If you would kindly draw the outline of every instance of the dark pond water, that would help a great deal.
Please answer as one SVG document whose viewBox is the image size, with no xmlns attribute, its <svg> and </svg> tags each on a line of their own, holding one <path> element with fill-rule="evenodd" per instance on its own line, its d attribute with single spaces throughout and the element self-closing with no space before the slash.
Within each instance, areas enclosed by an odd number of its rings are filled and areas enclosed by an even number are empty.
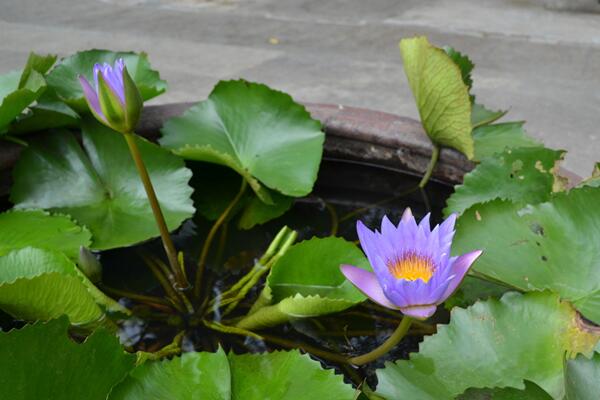
<svg viewBox="0 0 600 400">
<path fill-rule="evenodd" d="M 386 215 L 396 222 L 406 207 L 410 207 L 418 219 L 431 210 L 433 224 L 440 221 L 442 208 L 452 188 L 430 181 L 425 193 L 413 189 L 421 179 L 392 169 L 340 160 L 327 159 L 323 162 L 313 194 L 295 202 L 293 208 L 280 218 L 248 231 L 237 230 L 234 221 L 228 224 L 226 237 L 215 240 L 208 264 L 211 297 L 224 290 L 247 272 L 284 224 L 299 232 L 298 241 L 316 236 L 325 237 L 337 229 L 337 235 L 352 241 L 357 241 L 355 229 L 356 220 L 360 219 L 371 227 L 379 227 L 382 216 Z M 400 313 L 381 309 L 369 302 L 335 315 L 298 321 L 260 332 L 270 339 L 265 341 L 220 333 L 192 325 L 190 321 L 177 321 L 165 315 L 152 315 L 142 307 L 135 308 L 140 317 L 121 322 L 121 337 L 131 350 L 154 351 L 171 342 L 182 326 L 187 327 L 183 345 L 185 350 L 202 350 L 213 351 L 219 346 L 237 353 L 266 351 L 299 347 L 317 353 L 321 351 L 344 356 L 358 355 L 369 351 L 385 340 L 397 325 L 401 317 Z M 103 282 L 106 286 L 123 290 L 160 295 L 161 291 L 142 259 L 141 254 L 163 257 L 162 248 L 158 239 L 134 247 L 103 252 L 100 257 L 104 268 Z M 410 335 L 384 359 L 360 369 L 354 369 L 332 361 L 327 356 L 317 357 L 324 365 L 335 368 L 350 380 L 358 382 L 366 377 L 373 384 L 373 369 L 382 366 L 384 360 L 406 358 L 409 352 L 416 350 L 423 335 L 432 332 L 434 322 L 444 322 L 448 316 L 441 310 L 432 320 L 430 325 L 413 326 Z M 174 234 L 175 246 L 185 253 L 187 266 L 194 266 L 211 223 L 199 215 L 188 221 Z M 196 175 L 208 174 L 213 178 L 203 182 L 193 181 L 196 193 L 212 189 L 206 184 L 219 185 L 237 177 L 224 168 L 200 163 L 191 163 Z M 246 312 L 260 292 L 256 288 L 238 308 L 238 315 Z M 6 327 L 10 320 L 7 316 L 0 316 L 0 324 Z M 3 209 L 9 206 L 6 198 L 0 198 Z M 122 299 L 129 306 L 135 305 L 126 299 Z"/>
</svg>

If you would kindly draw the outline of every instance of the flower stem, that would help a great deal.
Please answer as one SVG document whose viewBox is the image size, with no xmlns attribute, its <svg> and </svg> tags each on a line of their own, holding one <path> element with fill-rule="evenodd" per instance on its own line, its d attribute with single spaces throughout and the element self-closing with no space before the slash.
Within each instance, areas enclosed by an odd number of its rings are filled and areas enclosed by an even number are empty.
<svg viewBox="0 0 600 400">
<path fill-rule="evenodd" d="M 246 180 L 242 177 L 242 183 L 237 195 L 230 203 L 215 222 L 210 230 L 204 243 L 198 263 L 195 280 L 194 291 L 194 298 L 199 299 L 201 291 L 202 278 L 211 244 L 220 227 L 225 221 L 234 207 L 238 204 L 246 190 L 247 184 Z"/>
<path fill-rule="evenodd" d="M 179 290 L 184 290 L 189 288 L 189 284 L 181 267 L 178 262 L 176 250 L 172 241 L 161 209 L 147 170 L 144 163 L 135 140 L 135 135 L 131 132 L 124 135 L 133 159 L 144 187 L 156 221 L 167 257 L 171 268 L 174 274 Z"/>
<path fill-rule="evenodd" d="M 413 321 L 412 317 L 404 316 L 401 322 L 391 336 L 381 345 L 369 353 L 359 356 L 351 358 L 347 361 L 352 364 L 359 366 L 371 362 L 384 355 L 388 352 L 402 340 L 408 331 Z"/>
<path fill-rule="evenodd" d="M 431 157 L 425 173 L 418 185 L 419 188 L 424 188 L 428 182 L 431 176 L 439 158 L 440 152 L 440 147 L 434 143 Z"/>
</svg>

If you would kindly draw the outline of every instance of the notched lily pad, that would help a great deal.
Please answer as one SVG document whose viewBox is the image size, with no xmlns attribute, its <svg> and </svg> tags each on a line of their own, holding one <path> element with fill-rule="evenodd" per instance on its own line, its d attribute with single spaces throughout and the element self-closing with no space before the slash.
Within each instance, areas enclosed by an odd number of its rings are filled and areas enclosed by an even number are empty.
<svg viewBox="0 0 600 400">
<path fill-rule="evenodd" d="M 48 84 L 55 92 L 57 96 L 78 112 L 85 113 L 90 113 L 78 78 L 79 74 L 85 76 L 89 82 L 94 82 L 93 68 L 96 63 L 108 63 L 112 65 L 119 58 L 123 59 L 128 71 L 139 90 L 144 102 L 163 93 L 166 89 L 167 85 L 165 81 L 160 79 L 159 73 L 151 68 L 146 53 L 122 52 L 116 52 L 95 49 L 80 52 L 60 60 L 56 67 L 51 71 L 47 78 Z"/>
<path fill-rule="evenodd" d="M 106 249 L 131 245 L 160 235 L 142 184 L 124 139 L 121 135 L 93 121 L 88 121 L 84 124 L 82 136 L 83 148 L 69 131 L 55 132 L 31 143 L 21 156 L 15 168 L 14 176 L 15 180 L 11 193 L 11 197 L 17 208 L 41 208 L 69 215 L 89 229 L 93 236 L 92 249 Z M 183 221 L 193 215 L 194 209 L 191 199 L 192 190 L 188 183 L 192 173 L 180 158 L 140 137 L 135 137 L 141 153 L 148 170 L 168 226 L 170 230 L 176 229 Z"/>
<path fill-rule="evenodd" d="M 84 227 L 79 226 L 69 217 L 65 215 L 53 215 L 42 210 L 13 210 L 0 214 L 0 256 L 14 250 L 30 246 L 55 251 L 63 252 L 73 260 L 77 259 L 80 246 L 88 247 L 91 241 L 91 233 Z"/>
<path fill-rule="evenodd" d="M 17 318 L 31 321 L 40 320 L 50 320 L 66 314 L 74 324 L 83 325 L 99 323 L 105 316 L 105 310 L 127 312 L 122 306 L 99 291 L 77 268 L 75 264 L 64 255 L 58 252 L 27 247 L 0 257 L 0 308 Z"/>
<path fill-rule="evenodd" d="M 453 248 L 457 254 L 476 249 L 484 249 L 483 254 L 473 266 L 476 271 L 525 291 L 549 289 L 559 294 L 564 299 L 571 301 L 584 316 L 596 323 L 600 323 L 600 243 L 593 239 L 600 237 L 600 188 L 585 187 L 555 194 L 548 202 L 523 207 L 509 202 L 497 200 L 484 204 L 474 205 L 459 218 Z"/>
<path fill-rule="evenodd" d="M 362 252 L 355 245 L 340 238 L 329 237 L 323 239 L 315 238 L 293 245 L 273 267 L 270 273 L 265 287 L 259 299 L 248 315 L 239 322 L 237 326 L 249 330 L 277 325 L 293 319 L 317 316 L 341 311 L 363 301 L 367 298 L 344 278 L 339 268 L 341 264 L 349 264 L 370 270 L 369 264 Z"/>
<path fill-rule="evenodd" d="M 497 199 L 508 200 L 517 204 L 536 204 L 549 199 L 558 180 L 557 174 L 558 164 L 563 158 L 566 152 L 542 148 L 524 148 L 510 149 L 493 157 L 485 159 L 472 171 L 465 175 L 463 184 L 455 186 L 455 191 L 447 201 L 447 206 L 444 211 L 446 215 L 453 213 L 460 214 L 472 205 Z"/>
<path fill-rule="evenodd" d="M 297 351 L 239 355 L 231 353 L 228 355 L 220 348 L 216 353 L 187 353 L 169 360 L 146 363 L 136 368 L 112 393 L 109 400 L 134 400 L 165 399 L 191 400 L 200 399 L 239 400 L 281 400 L 311 398 L 320 399 L 353 400 L 356 392 L 351 386 L 344 383 L 342 377 L 331 370 L 325 370 L 307 355 L 302 355 Z M 261 373 L 261 383 L 257 384 L 257 371 Z"/>
<path fill-rule="evenodd" d="M 175 117 L 167 121 L 162 130 L 161 145 L 187 159 L 203 161 L 224 165 L 236 171 L 245 179 L 263 202 L 269 204 L 273 202 L 266 187 L 288 196 L 299 197 L 310 193 L 316 178 L 322 154 L 324 138 L 320 123 L 312 118 L 303 106 L 297 103 L 288 95 L 261 84 L 239 80 L 219 82 L 205 101 L 199 103 L 188 110 L 180 117 Z"/>
<path fill-rule="evenodd" d="M 102 329 L 96 331 L 80 345 L 68 337 L 69 320 L 64 318 L 44 323 L 40 322 L 7 332 L 0 332 L 0 384 L 3 398 L 14 400 L 31 400 L 35 399 L 54 400 L 76 399 L 97 400 L 105 400 L 113 387 L 123 379 L 134 366 L 135 356 L 125 353 L 115 336 Z"/>
<path fill-rule="evenodd" d="M 450 400 L 471 388 L 490 388 L 499 387 L 526 390 L 525 381 L 529 381 L 540 387 L 554 399 L 563 399 L 565 393 L 564 370 L 564 357 L 572 358 L 579 353 L 590 355 L 600 336 L 582 329 L 577 325 L 576 311 L 566 302 L 561 302 L 557 295 L 546 292 L 529 293 L 524 295 L 513 292 L 504 295 L 501 300 L 492 300 L 477 303 L 466 309 L 453 308 L 449 325 L 438 327 L 438 333 L 425 339 L 420 346 L 419 352 L 411 354 L 410 360 L 400 360 L 394 363 L 387 363 L 385 368 L 377 371 L 378 382 L 377 393 L 389 399 Z"/>
</svg>

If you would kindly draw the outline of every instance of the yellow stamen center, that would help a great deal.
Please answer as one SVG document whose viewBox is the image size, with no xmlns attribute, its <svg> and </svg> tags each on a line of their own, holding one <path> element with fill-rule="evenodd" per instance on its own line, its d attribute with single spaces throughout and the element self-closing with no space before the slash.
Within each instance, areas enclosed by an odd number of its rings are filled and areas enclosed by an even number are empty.
<svg viewBox="0 0 600 400">
<path fill-rule="evenodd" d="M 422 256 L 412 253 L 408 253 L 397 259 L 388 262 L 387 266 L 392 275 L 398 279 L 402 279 L 410 281 L 414 281 L 420 279 L 426 283 L 430 280 L 433 275 L 434 269 L 434 265 L 430 258 Z"/>
</svg>

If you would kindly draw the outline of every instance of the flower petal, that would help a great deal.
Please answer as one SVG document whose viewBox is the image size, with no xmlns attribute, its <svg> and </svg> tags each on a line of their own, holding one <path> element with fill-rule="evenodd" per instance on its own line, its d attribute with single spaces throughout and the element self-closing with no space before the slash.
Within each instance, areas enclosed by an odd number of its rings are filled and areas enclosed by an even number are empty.
<svg viewBox="0 0 600 400">
<path fill-rule="evenodd" d="M 350 265 L 341 265 L 340 268 L 345 277 L 370 299 L 379 304 L 387 308 L 395 309 L 399 308 L 388 300 L 383 291 L 375 274 L 369 271 Z"/>
<path fill-rule="evenodd" d="M 422 306 L 417 306 L 401 308 L 400 311 L 404 314 L 408 316 L 412 317 L 416 319 L 423 320 L 428 318 L 434 314 L 437 308 L 436 305 L 424 305 Z"/>
<path fill-rule="evenodd" d="M 80 74 L 79 80 L 83 90 L 86 99 L 92 111 L 103 119 L 105 118 L 102 112 L 99 100 L 97 93 L 84 76 Z"/>
<path fill-rule="evenodd" d="M 468 271 L 476 259 L 482 254 L 482 250 L 478 250 L 468 253 L 464 254 L 458 257 L 450 267 L 454 276 L 448 286 L 442 297 L 438 302 L 438 304 L 444 301 L 453 294 L 460 284 Z"/>
</svg>

